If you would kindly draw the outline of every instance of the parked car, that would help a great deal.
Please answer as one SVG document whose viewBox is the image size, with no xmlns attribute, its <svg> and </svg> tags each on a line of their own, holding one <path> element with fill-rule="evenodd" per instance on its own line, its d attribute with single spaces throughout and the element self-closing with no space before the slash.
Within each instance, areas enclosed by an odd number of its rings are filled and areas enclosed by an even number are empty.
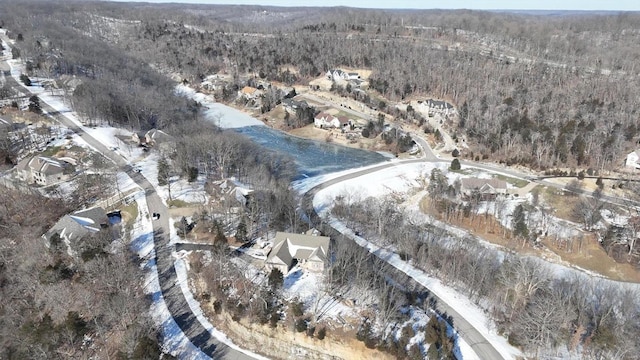
<svg viewBox="0 0 640 360">
<path fill-rule="evenodd" d="M 160 218 L 160 214 L 159 213 L 155 213 L 155 211 L 152 215 L 152 219 L 154 220 L 158 220 Z"/>
</svg>

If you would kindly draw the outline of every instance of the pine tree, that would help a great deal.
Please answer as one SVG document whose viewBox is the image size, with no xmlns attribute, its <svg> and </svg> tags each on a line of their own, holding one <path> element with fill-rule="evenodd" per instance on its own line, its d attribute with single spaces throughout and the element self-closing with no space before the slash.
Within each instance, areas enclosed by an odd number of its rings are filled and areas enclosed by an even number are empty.
<svg viewBox="0 0 640 360">
<path fill-rule="evenodd" d="M 235 237 L 237 241 L 241 242 L 245 242 L 248 240 L 247 231 L 247 227 L 244 216 L 242 217 L 237 227 Z"/>
<path fill-rule="evenodd" d="M 163 186 L 168 185 L 169 177 L 169 166 L 168 162 L 166 158 L 162 157 L 158 162 L 157 167 L 158 173 L 157 177 L 159 186 Z"/>
<path fill-rule="evenodd" d="M 515 209 L 512 216 L 512 222 L 513 234 L 517 237 L 527 238 L 529 234 L 529 230 L 526 223 L 526 211 L 523 205 L 519 204 Z"/>
<path fill-rule="evenodd" d="M 269 285 L 274 292 L 281 288 L 283 284 L 283 273 L 279 270 L 275 268 L 270 272 L 268 279 L 268 281 Z"/>
<path fill-rule="evenodd" d="M 459 160 L 456 158 L 454 158 L 450 166 L 450 170 L 456 171 L 461 169 L 461 165 Z"/>
</svg>

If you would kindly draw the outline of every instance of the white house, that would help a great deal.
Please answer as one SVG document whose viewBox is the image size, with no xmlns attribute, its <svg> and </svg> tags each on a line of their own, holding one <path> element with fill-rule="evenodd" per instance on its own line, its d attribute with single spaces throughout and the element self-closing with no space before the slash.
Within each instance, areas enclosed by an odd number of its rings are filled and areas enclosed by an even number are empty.
<svg viewBox="0 0 640 360">
<path fill-rule="evenodd" d="M 327 71 L 326 75 L 327 79 L 334 81 L 338 81 L 343 80 L 343 81 L 352 80 L 358 80 L 360 79 L 360 75 L 356 72 L 352 72 L 348 73 L 342 70 L 338 69 L 333 69 L 328 71 Z"/>
<path fill-rule="evenodd" d="M 348 80 L 349 78 L 349 74 L 339 69 L 334 69 L 327 71 L 326 75 L 329 80 L 335 81 L 344 80 Z"/>
<path fill-rule="evenodd" d="M 321 112 L 314 117 L 314 126 L 322 129 L 327 128 L 332 128 L 337 127 L 334 125 L 338 122 L 337 118 L 330 114 L 323 112 Z"/>
<path fill-rule="evenodd" d="M 630 168 L 636 169 L 640 169 L 640 149 L 639 149 L 627 155 L 625 165 Z"/>
<path fill-rule="evenodd" d="M 323 129 L 327 129 L 334 128 L 339 129 L 348 127 L 353 121 L 345 116 L 336 117 L 330 114 L 322 112 L 315 116 L 314 121 L 314 126 Z"/>
</svg>

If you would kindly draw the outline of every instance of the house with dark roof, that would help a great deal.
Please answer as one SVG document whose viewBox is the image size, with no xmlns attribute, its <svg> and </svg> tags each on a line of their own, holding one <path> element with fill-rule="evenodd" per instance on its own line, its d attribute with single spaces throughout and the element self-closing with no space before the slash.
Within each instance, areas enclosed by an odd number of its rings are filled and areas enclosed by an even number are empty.
<svg viewBox="0 0 640 360">
<path fill-rule="evenodd" d="M 497 179 L 463 178 L 461 181 L 461 189 L 460 189 L 462 197 L 468 199 L 474 196 L 474 194 L 478 194 L 481 200 L 494 200 L 498 196 L 507 194 L 507 184 L 504 180 Z"/>
<path fill-rule="evenodd" d="M 453 105 L 445 101 L 432 99 L 428 99 L 424 101 L 418 101 L 418 104 L 426 108 L 429 114 L 437 113 L 449 115 L 448 114 L 456 113 Z"/>
<path fill-rule="evenodd" d="M 277 232 L 274 241 L 274 245 L 266 258 L 265 265 L 269 270 L 274 269 L 280 270 L 283 274 L 287 274 L 290 269 L 297 264 L 306 270 L 317 272 L 323 271 L 327 262 L 330 239 L 329 237 L 310 234 L 298 234 L 281 232 Z"/>
<path fill-rule="evenodd" d="M 79 211 L 64 216 L 46 233 L 42 237 L 49 242 L 54 234 L 57 234 L 61 240 L 68 244 L 75 242 L 87 235 L 108 227 L 109 219 L 104 209 L 100 207 L 91 208 Z"/>
</svg>

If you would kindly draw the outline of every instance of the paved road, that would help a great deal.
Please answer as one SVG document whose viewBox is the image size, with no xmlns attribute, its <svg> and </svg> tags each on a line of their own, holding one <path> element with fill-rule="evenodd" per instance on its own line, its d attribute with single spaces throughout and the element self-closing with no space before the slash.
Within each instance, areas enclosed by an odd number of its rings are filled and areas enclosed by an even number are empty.
<svg viewBox="0 0 640 360">
<path fill-rule="evenodd" d="M 204 353 L 214 358 L 239 360 L 252 359 L 252 357 L 228 347 L 211 337 L 210 333 L 203 327 L 192 312 L 177 282 L 174 260 L 171 255 L 173 248 L 169 243 L 169 215 L 168 210 L 148 180 L 138 173 L 119 156 L 108 149 L 101 143 L 77 126 L 68 118 L 42 101 L 42 108 L 58 121 L 74 131 L 84 140 L 124 170 L 145 192 L 149 211 L 161 213 L 161 218 L 153 223 L 157 270 L 163 296 L 171 314 L 182 330 L 196 347 L 200 348 Z M 482 359 L 500 359 L 504 357 L 488 342 L 485 336 L 476 329 L 460 314 L 438 298 L 437 306 L 440 311 L 445 312 L 453 318 L 455 326 L 464 339 Z M 313 223 L 321 223 L 312 205 L 313 196 L 320 190 L 337 183 L 401 164 L 421 162 L 448 162 L 437 157 L 425 141 L 420 136 L 411 136 L 423 148 L 424 158 L 387 163 L 377 167 L 356 172 L 329 181 L 317 186 L 303 196 L 303 205 L 311 211 Z M 510 169 L 471 162 L 461 162 L 465 165 L 493 171 L 498 171 L 515 177 L 524 178 L 528 176 Z M 2 61 L 0 68 L 4 73 L 8 84 L 21 92 L 26 93 L 24 89 L 10 76 L 8 64 Z M 561 185 L 545 181 L 538 181 L 542 184 L 561 188 Z M 365 117 L 366 115 L 353 110 L 343 108 L 344 111 Z M 606 197 L 609 201 L 625 201 L 616 198 Z"/>
<path fill-rule="evenodd" d="M 480 331 L 475 328 L 465 319 L 464 315 L 457 312 L 450 306 L 436 296 L 436 307 L 439 312 L 448 314 L 453 320 L 453 324 L 463 339 L 474 351 L 481 359 L 505 359 Z M 317 192 L 330 186 L 351 179 L 362 176 L 394 166 L 399 166 L 398 162 L 386 163 L 380 166 L 359 171 L 336 178 L 316 186 L 303 195 L 302 206 L 306 213 L 310 214 L 311 222 L 317 226 L 322 223 L 325 227 L 330 226 L 323 222 L 316 212 L 313 206 L 313 199 Z M 389 264 L 388 253 L 379 252 L 372 253 Z M 405 163 L 424 162 L 426 159 L 414 159 L 401 162 Z M 406 268 L 413 267 L 409 265 L 399 270 L 406 273 Z M 417 282 L 429 290 L 427 286 L 414 279 Z M 332 228 L 332 232 L 339 233 L 337 230 Z M 324 233 L 328 233 L 324 228 Z M 406 275 L 412 278 L 411 275 Z"/>
<path fill-rule="evenodd" d="M 145 192 L 149 212 L 156 212 L 161 214 L 160 219 L 153 221 L 154 241 L 158 277 L 163 297 L 171 315 L 181 329 L 193 344 L 209 356 L 215 359 L 236 360 L 249 360 L 254 358 L 232 348 L 216 340 L 203 326 L 192 312 L 184 295 L 179 285 L 172 255 L 173 246 L 169 244 L 169 215 L 168 210 L 156 192 L 153 186 L 145 177 L 138 173 L 120 156 L 111 151 L 100 142 L 84 131 L 68 118 L 44 102 L 40 102 L 42 109 L 60 123 L 71 129 L 92 147 L 114 162 L 117 166 L 128 174 Z M 4 71 L 7 84 L 22 93 L 28 93 L 10 74 L 8 65 L 4 60 L 0 65 L 0 71 Z"/>
</svg>

